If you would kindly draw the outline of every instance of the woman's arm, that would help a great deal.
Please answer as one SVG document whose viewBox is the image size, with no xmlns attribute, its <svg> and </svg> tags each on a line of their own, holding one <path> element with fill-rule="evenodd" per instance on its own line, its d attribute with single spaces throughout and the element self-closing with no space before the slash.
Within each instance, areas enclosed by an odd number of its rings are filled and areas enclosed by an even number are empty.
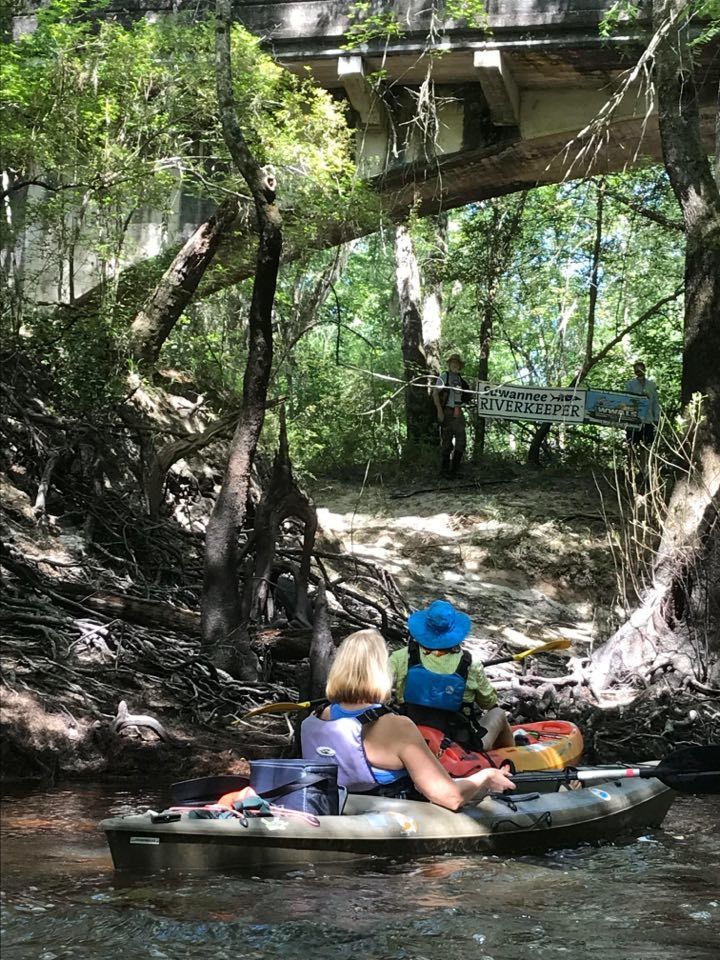
<svg viewBox="0 0 720 960">
<path fill-rule="evenodd" d="M 453 780 L 431 752 L 414 723 L 408 717 L 386 716 L 376 723 L 365 738 L 365 749 L 369 762 L 373 765 L 388 769 L 405 768 L 419 791 L 432 802 L 455 811 L 470 800 L 479 799 L 491 790 L 513 789 L 513 782 L 500 771 L 492 768 L 480 771 L 468 778 Z"/>
</svg>

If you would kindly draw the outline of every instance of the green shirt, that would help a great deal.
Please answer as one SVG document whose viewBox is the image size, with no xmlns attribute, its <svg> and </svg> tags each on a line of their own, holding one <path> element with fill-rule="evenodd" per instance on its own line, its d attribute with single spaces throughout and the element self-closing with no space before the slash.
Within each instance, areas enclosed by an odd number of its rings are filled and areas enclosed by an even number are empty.
<svg viewBox="0 0 720 960">
<path fill-rule="evenodd" d="M 486 710 L 498 705 L 497 693 L 487 678 L 481 663 L 472 662 L 469 670 L 464 695 L 464 701 L 469 703 L 476 702 L 481 709 Z M 435 673 L 448 675 L 457 671 L 463 651 L 438 657 L 432 653 L 425 653 L 421 647 L 420 656 L 422 666 Z M 396 690 L 397 699 L 402 702 L 405 682 L 409 667 L 408 649 L 406 647 L 393 652 L 389 659 L 390 668 Z"/>
</svg>

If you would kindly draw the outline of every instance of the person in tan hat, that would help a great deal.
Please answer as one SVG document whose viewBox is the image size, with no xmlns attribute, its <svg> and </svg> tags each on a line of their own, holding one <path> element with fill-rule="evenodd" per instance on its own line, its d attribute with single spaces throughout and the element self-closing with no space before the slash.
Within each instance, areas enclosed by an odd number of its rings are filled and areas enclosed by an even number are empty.
<svg viewBox="0 0 720 960">
<path fill-rule="evenodd" d="M 469 385 L 460 374 L 465 364 L 459 353 L 453 353 L 447 357 L 447 369 L 437 379 L 433 392 L 433 398 L 437 412 L 437 418 L 442 427 L 441 462 L 441 475 L 454 477 L 458 472 L 466 446 L 466 430 L 465 417 L 462 408 L 464 404 L 471 402 L 472 396 Z"/>
</svg>

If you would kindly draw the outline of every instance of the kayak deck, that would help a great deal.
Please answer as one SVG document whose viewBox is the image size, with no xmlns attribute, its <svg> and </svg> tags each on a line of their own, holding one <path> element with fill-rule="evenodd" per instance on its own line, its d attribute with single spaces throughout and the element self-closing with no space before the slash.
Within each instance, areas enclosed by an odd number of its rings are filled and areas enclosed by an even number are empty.
<svg viewBox="0 0 720 960">
<path fill-rule="evenodd" d="M 187 811 L 173 822 L 154 822 L 152 813 L 107 819 L 101 825 L 107 836 L 116 869 L 141 871 L 174 870 L 230 870 L 251 866 L 340 860 L 365 856 L 410 858 L 427 854 L 480 852 L 507 854 L 537 852 L 635 835 L 647 827 L 661 824 L 675 794 L 656 779 L 620 780 L 576 790 L 564 790 L 550 794 L 492 795 L 456 813 L 428 803 L 350 794 L 343 815 L 316 818 L 290 811 L 245 821 L 192 819 Z"/>
<path fill-rule="evenodd" d="M 528 735 L 529 744 L 493 750 L 484 753 L 464 750 L 459 744 L 453 742 L 444 745 L 444 736 L 439 730 L 421 725 L 419 729 L 431 750 L 445 768 L 455 777 L 461 777 L 490 766 L 500 767 L 503 761 L 511 761 L 516 772 L 547 770 L 556 770 L 575 765 L 580 761 L 584 747 L 582 734 L 579 728 L 571 722 L 559 720 L 546 720 L 512 727 L 513 732 L 522 731 Z"/>
</svg>

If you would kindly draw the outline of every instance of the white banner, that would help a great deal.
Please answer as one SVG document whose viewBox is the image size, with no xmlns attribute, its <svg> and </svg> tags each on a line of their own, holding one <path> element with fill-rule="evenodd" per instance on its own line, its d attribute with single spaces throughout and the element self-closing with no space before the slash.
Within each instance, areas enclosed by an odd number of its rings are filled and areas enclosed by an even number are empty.
<svg viewBox="0 0 720 960">
<path fill-rule="evenodd" d="M 569 389 L 541 387 L 498 386 L 482 381 L 478 386 L 478 412 L 481 417 L 551 422 L 582 423 L 584 418 L 586 391 L 581 389 Z"/>
</svg>

